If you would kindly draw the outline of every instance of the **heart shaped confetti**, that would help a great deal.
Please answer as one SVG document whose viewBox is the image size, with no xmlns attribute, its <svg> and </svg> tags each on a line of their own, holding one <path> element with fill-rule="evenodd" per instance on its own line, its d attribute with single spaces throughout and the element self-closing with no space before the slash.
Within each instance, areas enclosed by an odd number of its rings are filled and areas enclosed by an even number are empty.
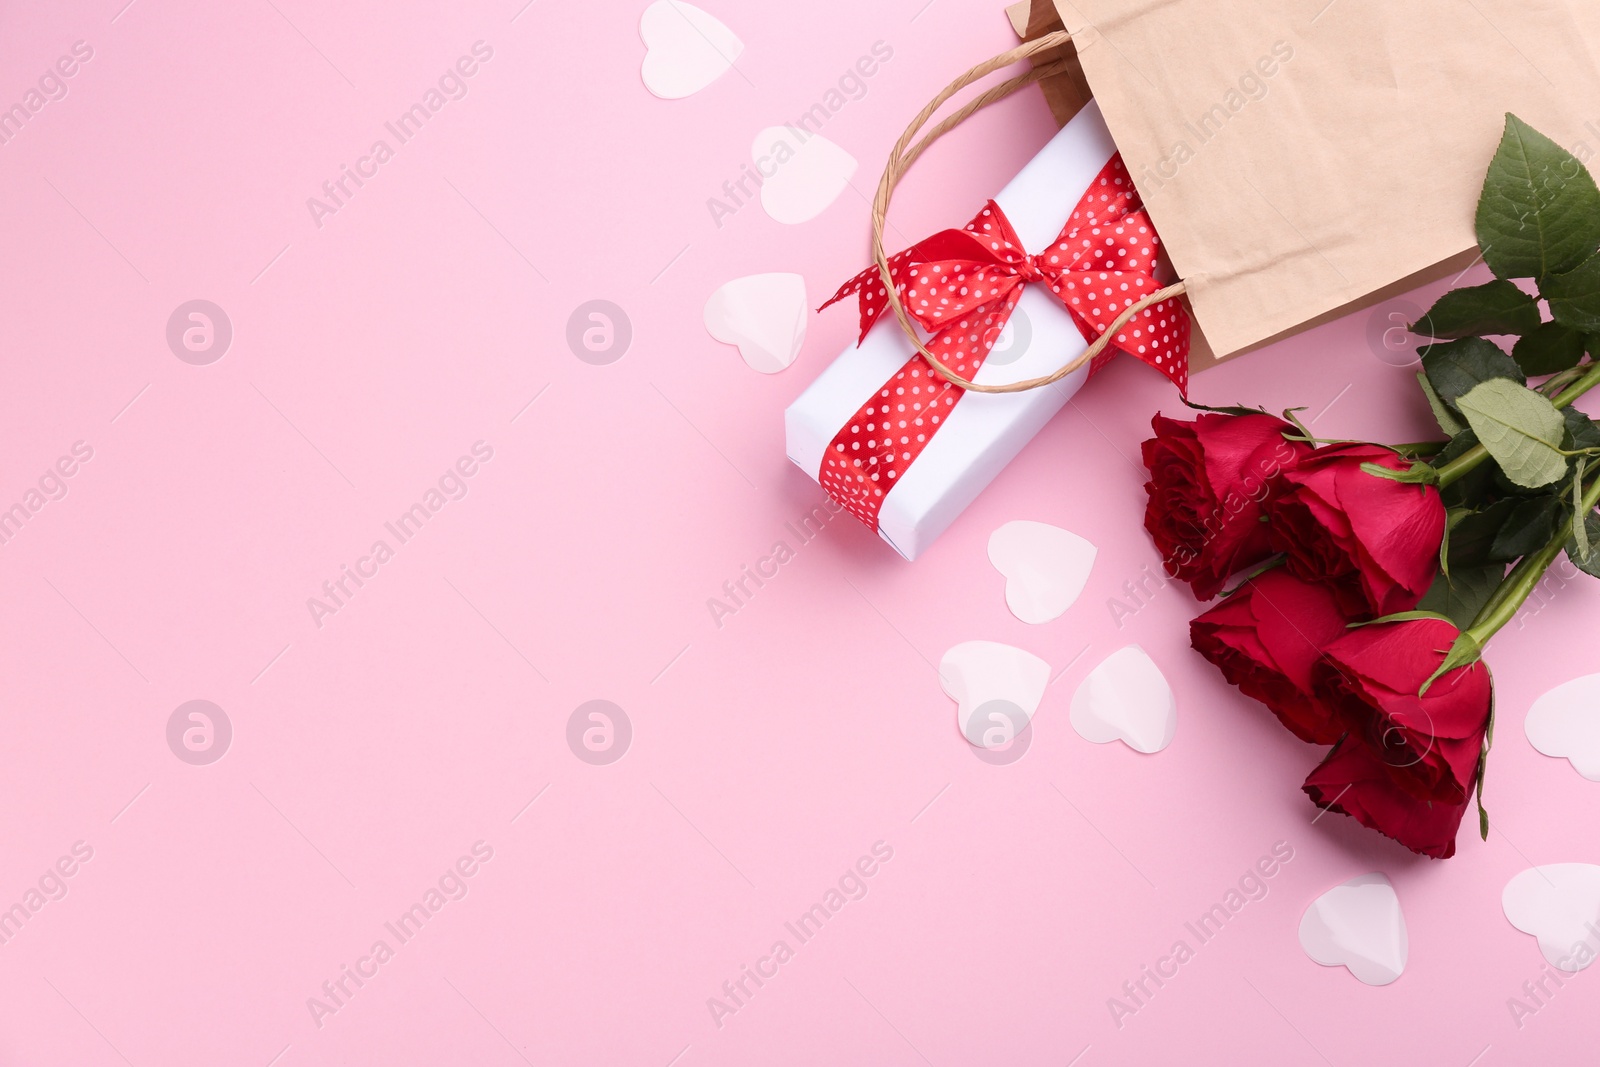
<svg viewBox="0 0 1600 1067">
<path fill-rule="evenodd" d="M 1560 863 L 1526 869 L 1512 878 L 1502 892 L 1502 907 L 1507 920 L 1519 930 L 1536 938 L 1544 958 L 1553 966 L 1564 971 L 1574 972 L 1588 967 L 1600 953 L 1600 866 L 1584 863 Z"/>
<path fill-rule="evenodd" d="M 1005 744 L 1032 720 L 1050 680 L 1050 664 L 1028 652 L 1002 643 L 986 641 L 968 641 L 950 648 L 941 659 L 939 672 L 942 689 L 957 702 L 958 729 L 969 742 L 979 747 L 997 747 Z"/>
<path fill-rule="evenodd" d="M 692 95 L 709 85 L 729 69 L 744 49 L 742 41 L 717 19 L 699 8 L 679 0 L 657 0 L 643 11 L 640 22 L 640 34 L 647 48 L 641 68 L 641 77 L 647 89 L 655 96 L 666 99 L 678 99 Z"/>
<path fill-rule="evenodd" d="M 1100 663 L 1080 684 L 1072 700 L 1070 716 L 1074 729 L 1087 740 L 1099 744 L 1121 741 L 1140 753 L 1155 753 L 1167 747 L 1174 738 L 1177 722 L 1175 697 L 1163 673 L 1139 645 L 1130 645 L 1117 650 Z"/>
<path fill-rule="evenodd" d="M 1392 983 L 1403 973 L 1408 957 L 1407 930 L 1399 899 L 1388 877 L 1378 871 L 1353 878 L 1319 896 L 1305 911 L 1299 929 L 1299 940 L 1305 952 L 1314 961 L 1325 966 L 1343 966 L 1362 983 L 1378 986 Z"/>
<path fill-rule="evenodd" d="M 760 188 L 762 207 L 773 220 L 787 224 L 798 224 L 815 217 L 832 204 L 848 185 L 857 168 L 857 161 L 840 147 L 822 136 L 792 127 L 768 127 L 757 133 L 751 153 L 758 170 L 766 176 Z"/>
<path fill-rule="evenodd" d="M 993 531 L 988 544 L 988 555 L 992 564 L 1006 579 L 1005 595 L 1008 607 L 1021 621 L 1037 624 L 1058 618 L 1075 602 L 1087 582 L 1097 551 L 1093 544 L 1076 534 L 1046 523 L 1017 519 Z"/>
<path fill-rule="evenodd" d="M 1565 757 L 1579 774 L 1592 781 L 1600 781 L 1600 717 L 1595 714 L 1600 704 L 1600 674 L 1591 674 L 1574 679 L 1549 690 L 1533 703 L 1524 721 L 1525 734 L 1535 749 L 1548 756 Z"/>
<path fill-rule="evenodd" d="M 790 273 L 765 273 L 733 279 L 716 290 L 707 301 L 703 313 L 704 326 L 715 340 L 737 346 L 746 363 L 753 369 L 766 374 L 778 373 L 792 364 L 800 351 L 806 332 L 808 310 L 804 277 Z"/>
</svg>

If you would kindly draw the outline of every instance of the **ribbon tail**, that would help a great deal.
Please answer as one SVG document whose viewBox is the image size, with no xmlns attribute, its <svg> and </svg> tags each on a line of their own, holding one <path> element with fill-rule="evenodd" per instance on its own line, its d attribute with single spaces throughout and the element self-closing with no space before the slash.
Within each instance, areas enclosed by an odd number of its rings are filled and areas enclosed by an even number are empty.
<svg viewBox="0 0 1600 1067">
<path fill-rule="evenodd" d="M 839 287 L 835 293 L 814 310 L 820 312 L 861 289 L 868 280 L 877 277 L 878 273 L 877 267 L 873 265 L 865 269 Z"/>
<path fill-rule="evenodd" d="M 1009 266 L 993 257 L 986 237 L 973 231 L 989 216 L 1002 227 L 1001 236 L 1008 239 L 1016 236 L 996 205 L 991 200 L 979 217 L 969 224 L 973 229 L 942 231 L 888 258 L 889 271 L 896 293 L 903 293 L 920 264 L 929 265 L 947 261 L 952 269 L 979 270 L 986 266 Z M 860 298 L 860 343 L 887 308 L 887 301 L 878 294 L 884 286 L 881 271 L 874 263 L 852 277 L 830 298 L 817 308 L 818 312 L 856 292 Z M 914 309 L 907 310 L 928 329 L 936 329 L 942 324 L 925 318 Z"/>
<path fill-rule="evenodd" d="M 863 270 L 840 287 L 838 291 L 816 309 L 818 313 L 853 294 L 859 294 L 859 307 L 860 329 L 857 344 L 863 341 L 882 312 L 884 306 L 869 299 L 870 286 L 881 284 L 881 275 L 877 265 L 872 265 Z"/>
</svg>

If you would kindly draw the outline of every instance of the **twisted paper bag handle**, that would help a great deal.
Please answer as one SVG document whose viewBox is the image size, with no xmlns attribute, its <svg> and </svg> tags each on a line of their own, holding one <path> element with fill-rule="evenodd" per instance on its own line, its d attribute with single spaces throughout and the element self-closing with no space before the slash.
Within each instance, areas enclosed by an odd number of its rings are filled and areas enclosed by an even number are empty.
<svg viewBox="0 0 1600 1067">
<path fill-rule="evenodd" d="M 1067 31 L 1055 31 L 996 56 L 971 68 L 938 93 L 911 123 L 893 147 L 872 204 L 872 253 L 883 283 L 886 299 L 902 329 L 920 354 L 941 378 L 963 389 L 983 393 L 1010 393 L 1034 389 L 1059 381 L 1099 355 L 1118 332 L 1143 310 L 1187 291 L 1182 280 L 1147 295 L 1126 308 L 1078 357 L 1047 375 L 1000 385 L 980 385 L 949 370 L 920 340 L 898 294 L 883 245 L 883 232 L 892 192 L 910 166 L 933 142 L 977 111 L 1007 97 L 1026 86 L 1067 69 L 1067 61 L 1062 59 L 1040 66 L 985 91 L 934 126 L 918 143 L 910 144 L 936 110 L 961 89 L 999 69 L 1071 41 Z"/>
</svg>

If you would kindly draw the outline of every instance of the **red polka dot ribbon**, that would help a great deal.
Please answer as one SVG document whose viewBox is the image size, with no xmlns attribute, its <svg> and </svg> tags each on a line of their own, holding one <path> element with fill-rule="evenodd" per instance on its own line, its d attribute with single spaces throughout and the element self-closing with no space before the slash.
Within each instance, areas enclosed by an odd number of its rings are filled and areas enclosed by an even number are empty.
<svg viewBox="0 0 1600 1067">
<path fill-rule="evenodd" d="M 904 308 L 929 334 L 927 345 L 951 371 L 971 381 L 992 350 L 1028 282 L 1044 284 L 1058 297 L 1087 341 L 1097 338 L 1134 302 L 1162 287 L 1152 274 L 1160 241 L 1118 154 L 1113 156 L 1081 198 L 1060 235 L 1041 254 L 1029 254 L 997 204 L 992 199 L 964 229 L 945 230 L 888 259 L 890 272 Z M 818 477 L 831 497 L 874 530 L 886 494 L 920 453 L 966 391 L 942 379 L 919 352 L 869 399 L 831 440 Z M 1145 308 L 1130 320 L 1089 367 L 1093 375 L 1120 349 L 1161 371 L 1186 395 L 1190 333 L 1188 313 L 1175 298 Z M 849 280 L 822 308 L 859 293 L 862 339 L 889 307 L 880 272 L 874 265 Z"/>
</svg>

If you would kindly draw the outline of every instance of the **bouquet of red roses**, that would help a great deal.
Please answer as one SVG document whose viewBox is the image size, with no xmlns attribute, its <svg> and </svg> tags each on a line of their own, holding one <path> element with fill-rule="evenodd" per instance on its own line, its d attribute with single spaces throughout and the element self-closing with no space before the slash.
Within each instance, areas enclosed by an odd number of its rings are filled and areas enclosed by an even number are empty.
<svg viewBox="0 0 1600 1067">
<path fill-rule="evenodd" d="M 1511 115 L 1485 181 L 1475 220 L 1479 245 L 1495 281 L 1446 293 L 1412 330 L 1434 342 L 1422 349 L 1421 391 L 1447 439 L 1399 446 L 1318 441 L 1287 412 L 1282 419 L 1251 408 L 1210 409 L 1191 423 L 1156 417 L 1142 456 L 1151 474 L 1145 523 L 1170 573 L 1210 600 L 1238 573 L 1249 576 L 1191 624 L 1191 644 L 1243 692 L 1266 705 L 1297 738 L 1333 748 L 1302 786 L 1318 807 L 1349 815 L 1423 855 L 1452 856 L 1459 822 L 1475 796 L 1484 837 L 1489 823 L 1482 802 L 1484 763 L 1492 739 L 1493 691 L 1483 646 L 1507 623 L 1562 552 L 1583 571 L 1599 578 L 1600 426 L 1570 405 L 1600 380 L 1600 191 L 1581 161 Z M 1516 338 L 1509 354 L 1491 336 Z"/>
</svg>

